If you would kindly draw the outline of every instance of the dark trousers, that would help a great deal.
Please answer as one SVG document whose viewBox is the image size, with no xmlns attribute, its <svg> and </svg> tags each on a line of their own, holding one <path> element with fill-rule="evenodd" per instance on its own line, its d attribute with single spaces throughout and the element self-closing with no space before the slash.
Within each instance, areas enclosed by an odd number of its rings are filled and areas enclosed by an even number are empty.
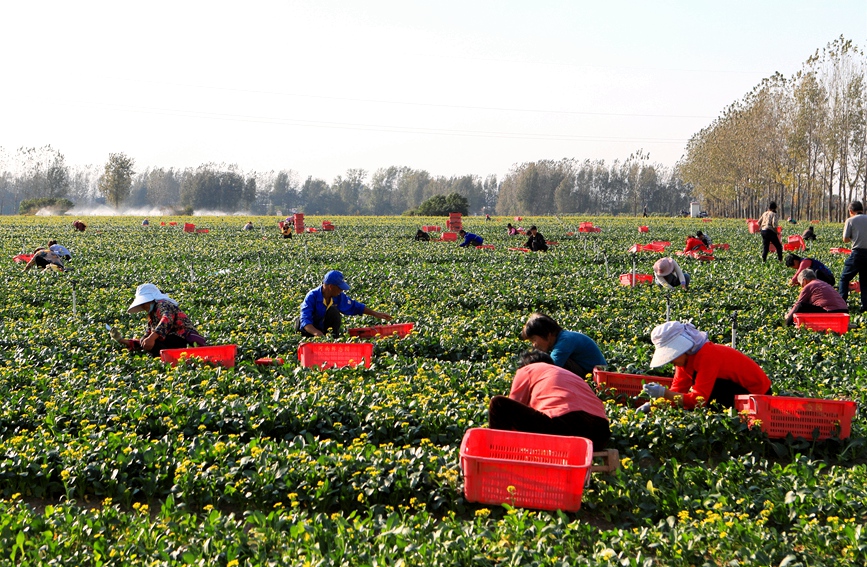
<svg viewBox="0 0 867 567">
<path fill-rule="evenodd" d="M 330 330 L 333 337 L 337 337 L 341 335 L 342 315 L 340 312 L 335 306 L 331 306 L 326 311 L 323 321 L 322 328 L 317 327 L 321 332 L 326 333 Z M 309 338 L 314 336 L 301 327 L 300 321 L 300 317 L 295 319 L 295 330 L 300 332 L 303 337 Z"/>
<path fill-rule="evenodd" d="M 762 230 L 761 235 L 763 240 L 762 259 L 763 263 L 766 259 L 771 245 L 772 243 L 776 249 L 779 261 L 782 261 L 783 257 L 782 255 L 783 249 L 778 233 L 775 229 L 770 229 L 768 230 Z"/>
<path fill-rule="evenodd" d="M 716 403 L 726 408 L 733 408 L 735 395 L 746 395 L 751 393 L 744 387 L 730 380 L 718 378 L 715 382 L 709 399 L 708 404 Z M 771 388 L 764 395 L 771 395 Z"/>
<path fill-rule="evenodd" d="M 566 436 L 575 436 L 589 438 L 593 443 L 594 450 L 602 450 L 610 439 L 609 420 L 580 411 L 575 411 L 553 418 L 528 406 L 504 396 L 495 396 L 490 400 L 489 411 L 489 427 L 493 429 Z"/>
<path fill-rule="evenodd" d="M 801 305 L 796 312 L 799 313 L 848 313 L 848 309 L 827 310 L 823 308 L 810 303 L 806 303 Z"/>
<path fill-rule="evenodd" d="M 840 279 L 838 290 L 844 300 L 848 300 L 849 288 L 850 282 L 857 276 L 863 288 L 867 279 L 867 249 L 863 248 L 854 248 L 845 262 L 844 266 Z M 867 290 L 862 289 L 861 296 L 861 312 L 867 312 Z"/>
<path fill-rule="evenodd" d="M 816 272 L 817 279 L 818 279 L 827 283 L 833 287 L 836 287 L 836 280 L 833 274 L 829 271 L 822 271 L 820 272 Z"/>
</svg>

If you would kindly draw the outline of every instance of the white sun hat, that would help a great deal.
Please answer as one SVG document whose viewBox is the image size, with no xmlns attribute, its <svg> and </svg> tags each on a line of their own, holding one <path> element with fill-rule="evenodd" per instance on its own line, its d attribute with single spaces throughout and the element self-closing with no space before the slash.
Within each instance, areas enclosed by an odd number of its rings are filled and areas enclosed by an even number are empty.
<svg viewBox="0 0 867 567">
<path fill-rule="evenodd" d="M 168 296 L 162 293 L 154 284 L 146 283 L 137 287 L 135 296 L 128 310 L 128 313 L 134 313 L 143 310 L 143 305 L 156 300 L 167 300 L 176 305 L 178 304 Z"/>
<path fill-rule="evenodd" d="M 683 322 L 671 321 L 659 325 L 652 330 L 651 335 L 651 340 L 656 348 L 650 364 L 651 368 L 659 367 L 671 362 L 694 347 L 695 343 L 686 335 Z"/>
</svg>

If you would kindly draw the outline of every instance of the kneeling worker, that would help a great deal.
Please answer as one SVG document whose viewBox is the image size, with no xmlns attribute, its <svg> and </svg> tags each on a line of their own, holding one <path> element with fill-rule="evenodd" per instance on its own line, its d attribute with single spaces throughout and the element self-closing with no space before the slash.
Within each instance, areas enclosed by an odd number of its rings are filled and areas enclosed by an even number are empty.
<svg viewBox="0 0 867 567">
<path fill-rule="evenodd" d="M 848 304 L 839 294 L 836 289 L 826 282 L 818 279 L 816 272 L 811 269 L 804 269 L 798 276 L 802 289 L 795 303 L 787 313 L 785 319 L 787 325 L 793 324 L 794 314 L 799 313 L 849 313 Z"/>
<path fill-rule="evenodd" d="M 296 320 L 295 329 L 305 337 L 320 337 L 330 330 L 332 335 L 336 337 L 340 334 L 342 315 L 369 315 L 378 319 L 391 320 L 392 316 L 388 314 L 372 310 L 361 303 L 351 299 L 343 292 L 350 289 L 341 272 L 336 270 L 332 270 L 325 274 L 322 285 L 309 291 L 302 302 L 300 317 Z"/>
</svg>

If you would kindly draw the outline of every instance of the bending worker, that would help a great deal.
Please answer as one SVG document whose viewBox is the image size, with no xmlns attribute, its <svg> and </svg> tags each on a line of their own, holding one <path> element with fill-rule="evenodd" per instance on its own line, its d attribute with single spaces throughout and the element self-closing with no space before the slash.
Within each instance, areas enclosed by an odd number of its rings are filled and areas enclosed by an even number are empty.
<svg viewBox="0 0 867 567">
<path fill-rule="evenodd" d="M 462 243 L 458 245 L 461 247 L 474 246 L 481 246 L 483 243 L 483 238 L 473 233 L 469 233 L 462 229 L 457 233 L 464 239 Z"/>
<path fill-rule="evenodd" d="M 771 382 L 760 366 L 746 355 L 728 346 L 709 342 L 705 332 L 700 332 L 692 324 L 670 321 L 655 327 L 651 333 L 651 339 L 656 348 L 650 366 L 654 368 L 670 363 L 676 367 L 670 390 L 658 383 L 646 383 L 643 390 L 653 398 L 662 398 L 677 403 L 682 403 L 684 408 L 691 409 L 715 402 L 726 408 L 733 408 L 735 395 L 771 394 Z M 649 403 L 641 408 L 649 411 Z"/>
<path fill-rule="evenodd" d="M 533 313 L 528 319 L 521 332 L 521 338 L 530 341 L 537 350 L 550 354 L 554 364 L 570 371 L 583 378 L 597 365 L 606 366 L 607 362 L 595 341 L 583 333 L 565 330 L 550 316 L 540 313 Z"/>
<path fill-rule="evenodd" d="M 349 290 L 350 286 L 345 281 L 341 271 L 333 270 L 326 273 L 322 284 L 307 293 L 302 303 L 300 317 L 296 320 L 295 329 L 305 337 L 322 337 L 329 329 L 333 337 L 339 336 L 342 323 L 342 314 L 349 315 L 369 315 L 378 319 L 391 320 L 392 316 L 388 314 L 372 310 L 361 303 L 351 299 L 343 292 Z"/>
<path fill-rule="evenodd" d="M 684 273 L 678 264 L 672 257 L 661 258 L 654 264 L 653 269 L 656 283 L 667 289 L 671 289 L 679 285 L 679 286 L 686 290 L 691 280 L 689 273 Z"/>
</svg>

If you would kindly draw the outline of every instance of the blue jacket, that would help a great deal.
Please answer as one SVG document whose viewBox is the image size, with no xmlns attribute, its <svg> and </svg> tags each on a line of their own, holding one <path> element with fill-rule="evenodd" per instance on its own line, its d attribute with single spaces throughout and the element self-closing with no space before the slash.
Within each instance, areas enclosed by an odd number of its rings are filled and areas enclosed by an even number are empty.
<svg viewBox="0 0 867 567">
<path fill-rule="evenodd" d="M 591 371 L 597 365 L 606 365 L 607 362 L 597 344 L 588 335 L 578 332 L 563 330 L 559 334 L 551 351 L 550 355 L 556 365 L 563 367 L 569 359 L 582 368 L 585 374 Z"/>
<path fill-rule="evenodd" d="M 323 330 L 325 314 L 328 307 L 325 302 L 321 286 L 309 291 L 301 304 L 300 327 L 302 328 L 311 323 L 318 329 Z M 365 305 L 357 301 L 350 299 L 345 293 L 341 293 L 337 296 L 332 298 L 332 304 L 342 313 L 346 315 L 362 315 L 365 309 Z"/>
<path fill-rule="evenodd" d="M 477 246 L 483 244 L 483 238 L 473 233 L 465 233 L 464 241 L 458 246 L 465 247 L 471 245 Z"/>
</svg>

